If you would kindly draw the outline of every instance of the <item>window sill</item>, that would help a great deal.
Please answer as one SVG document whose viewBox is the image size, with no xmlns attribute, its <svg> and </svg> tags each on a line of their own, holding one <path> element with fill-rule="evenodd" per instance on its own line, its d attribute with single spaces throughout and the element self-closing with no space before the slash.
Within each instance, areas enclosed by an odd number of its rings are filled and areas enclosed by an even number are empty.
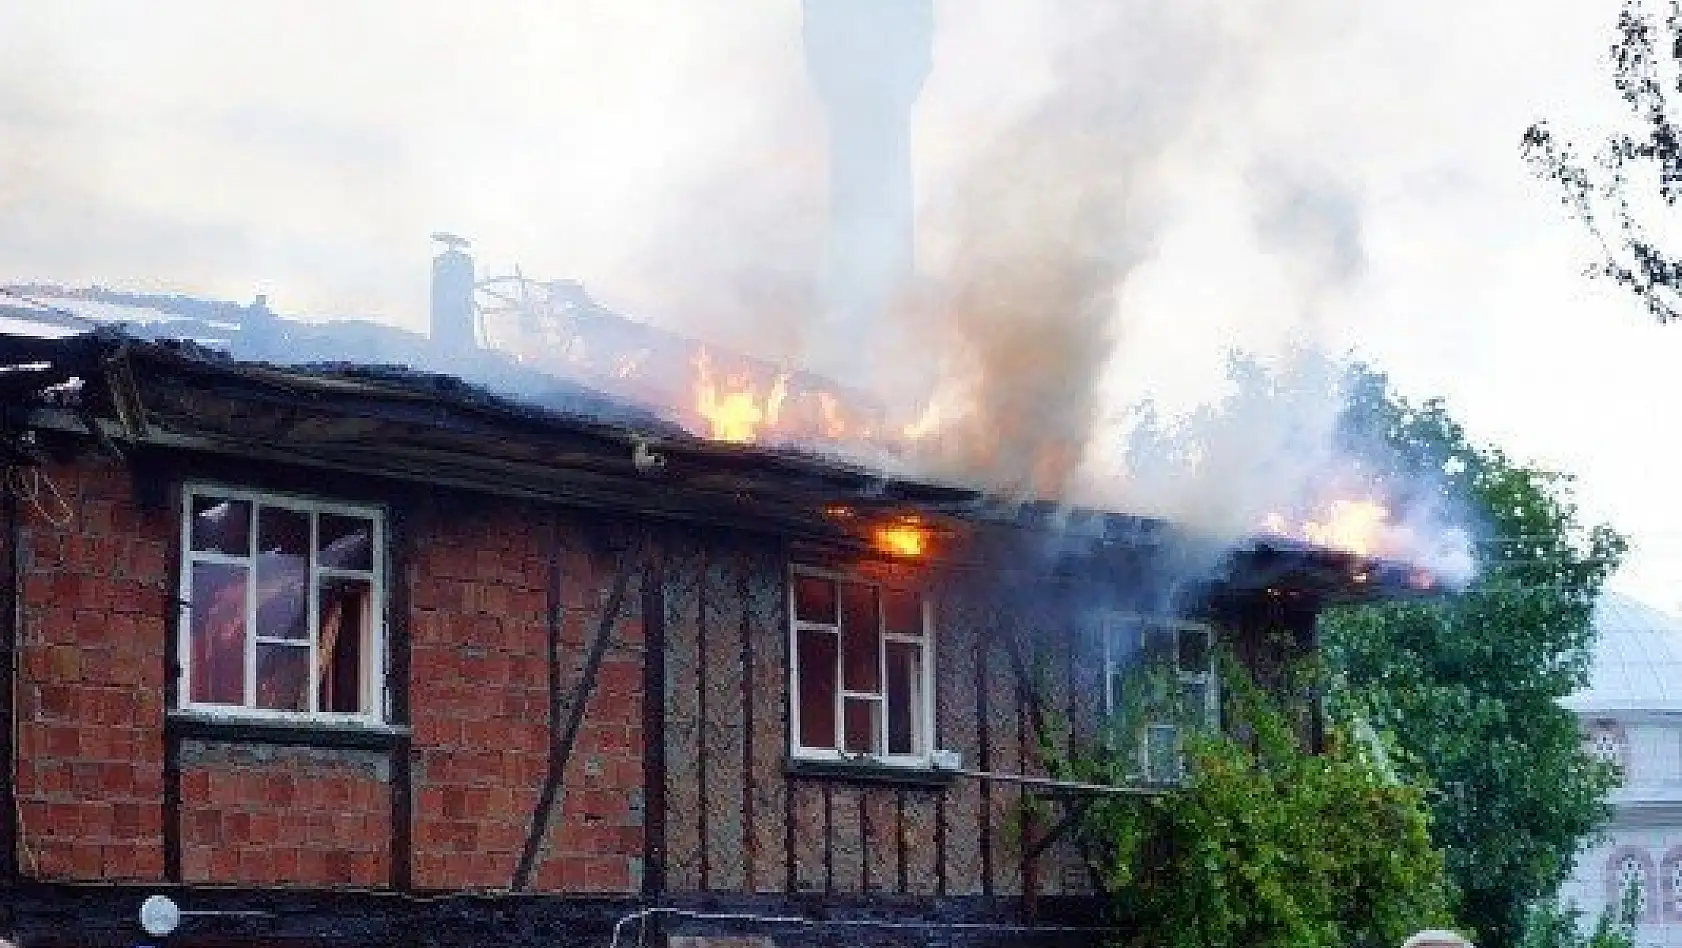
<svg viewBox="0 0 1682 948">
<path fill-rule="evenodd" d="M 240 743 L 388 751 L 407 743 L 410 736 L 409 728 L 402 726 L 346 721 L 289 720 L 199 711 L 171 711 L 166 719 L 166 731 L 173 737 L 223 743 Z"/>
<path fill-rule="evenodd" d="M 784 771 L 791 777 L 824 779 L 842 782 L 926 789 L 944 789 L 956 780 L 958 773 L 919 766 L 903 766 L 870 761 L 852 761 L 790 758 Z"/>
</svg>

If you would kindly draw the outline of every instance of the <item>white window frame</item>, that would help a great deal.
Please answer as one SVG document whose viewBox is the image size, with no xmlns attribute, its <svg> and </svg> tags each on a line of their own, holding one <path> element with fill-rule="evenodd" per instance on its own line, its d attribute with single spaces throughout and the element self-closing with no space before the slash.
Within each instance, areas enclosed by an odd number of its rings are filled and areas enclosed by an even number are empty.
<svg viewBox="0 0 1682 948">
<path fill-rule="evenodd" d="M 1130 655 L 1135 662 L 1142 661 L 1147 628 L 1166 629 L 1173 633 L 1172 657 L 1176 686 L 1201 685 L 1205 699 L 1204 726 L 1219 726 L 1219 679 L 1215 672 L 1216 638 L 1214 627 L 1209 623 L 1177 618 L 1118 611 L 1103 614 L 1100 625 L 1104 654 L 1103 705 L 1107 715 L 1119 711 L 1115 685 L 1117 673 L 1123 670 L 1123 659 Z M 1173 721 L 1148 720 L 1144 723 L 1138 750 L 1140 773 L 1148 781 L 1153 773 L 1150 754 L 1152 732 L 1171 731 L 1173 743 L 1178 747 L 1180 724 Z M 1184 632 L 1194 632 L 1206 636 L 1205 665 L 1201 671 L 1187 671 L 1180 666 L 1180 634 Z M 1121 631 L 1129 626 L 1136 626 L 1139 630 L 1138 650 L 1124 655 L 1118 644 Z M 1177 779 L 1183 775 L 1183 758 L 1171 768 Z"/>
<path fill-rule="evenodd" d="M 924 769 L 931 768 L 935 744 L 935 654 L 933 605 L 929 597 L 917 589 L 852 573 L 801 565 L 790 565 L 787 575 L 789 744 L 791 757 L 798 760 L 840 762 L 866 761 L 885 766 Z M 839 583 L 854 583 L 877 588 L 877 619 L 882 645 L 878 659 L 881 694 L 846 691 L 843 686 L 844 656 L 841 649 L 839 625 L 799 620 L 796 605 L 796 584 L 800 577 L 814 578 L 837 583 L 837 607 L 839 611 Z M 897 642 L 921 647 L 920 705 L 914 742 L 921 750 L 913 754 L 857 754 L 844 751 L 845 699 L 876 699 L 883 705 L 879 720 L 879 747 L 889 748 L 887 701 L 887 644 Z M 801 631 L 813 631 L 836 635 L 835 706 L 836 748 L 810 747 L 801 744 L 799 638 Z M 893 591 L 916 596 L 922 627 L 921 637 L 886 632 L 883 591 Z"/>
<path fill-rule="evenodd" d="M 177 632 L 177 710 L 215 717 L 289 723 L 384 725 L 389 713 L 389 695 L 386 689 L 387 630 L 387 510 L 382 506 L 337 502 L 304 495 L 227 486 L 208 482 L 189 482 L 182 487 Z M 367 655 L 363 656 L 361 682 L 368 709 L 362 712 L 298 711 L 256 708 L 257 595 L 255 590 L 258 511 L 263 505 L 312 515 L 306 614 L 310 623 L 308 696 L 312 706 L 319 698 L 319 579 L 337 577 L 368 580 L 371 592 Z M 203 562 L 247 568 L 244 704 L 236 705 L 192 701 L 193 565 Z M 195 498 L 249 502 L 251 551 L 245 556 L 192 550 L 193 511 Z M 317 564 L 319 514 L 367 519 L 373 523 L 370 571 L 323 567 Z"/>
</svg>

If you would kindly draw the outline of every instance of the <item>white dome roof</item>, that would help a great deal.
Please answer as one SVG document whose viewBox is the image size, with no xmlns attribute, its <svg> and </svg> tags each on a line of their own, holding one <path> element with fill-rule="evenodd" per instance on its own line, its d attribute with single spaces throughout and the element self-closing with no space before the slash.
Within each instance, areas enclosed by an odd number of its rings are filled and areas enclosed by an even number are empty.
<svg viewBox="0 0 1682 948">
<path fill-rule="evenodd" d="M 1682 620 L 1620 594 L 1603 593 L 1597 602 L 1593 619 L 1597 634 L 1589 686 L 1561 702 L 1568 708 L 1579 713 L 1632 711 L 1682 711 Z"/>
</svg>

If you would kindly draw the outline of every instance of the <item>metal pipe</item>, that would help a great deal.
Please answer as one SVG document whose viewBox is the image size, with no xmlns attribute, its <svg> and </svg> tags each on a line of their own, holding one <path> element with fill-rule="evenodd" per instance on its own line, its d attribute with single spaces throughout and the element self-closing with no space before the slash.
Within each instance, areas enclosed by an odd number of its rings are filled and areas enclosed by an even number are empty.
<svg viewBox="0 0 1682 948">
<path fill-rule="evenodd" d="M 1169 788 L 1136 786 L 1124 787 L 1065 780 L 1029 775 L 975 770 L 959 768 L 947 772 L 979 780 L 1011 783 L 1055 789 L 1107 795 L 1154 796 L 1166 794 Z"/>
<path fill-rule="evenodd" d="M 791 925 L 815 927 L 847 927 L 921 931 L 968 931 L 1024 934 L 1122 934 L 1131 930 L 1113 927 L 938 921 L 897 921 L 882 919 L 820 919 L 801 916 L 784 916 L 743 912 L 708 912 L 666 907 L 651 907 L 632 912 L 620 918 L 613 927 L 609 948 L 620 948 L 624 929 L 628 924 L 659 916 L 668 916 L 687 920 L 740 922 L 758 925 Z"/>
</svg>

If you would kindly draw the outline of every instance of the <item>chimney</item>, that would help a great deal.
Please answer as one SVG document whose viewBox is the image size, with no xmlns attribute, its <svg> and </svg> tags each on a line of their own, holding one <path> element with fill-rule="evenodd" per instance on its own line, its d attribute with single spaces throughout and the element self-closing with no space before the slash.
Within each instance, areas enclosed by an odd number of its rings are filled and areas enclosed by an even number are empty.
<svg viewBox="0 0 1682 948">
<path fill-rule="evenodd" d="M 468 240 L 446 233 L 434 233 L 432 238 L 446 247 L 433 260 L 431 291 L 431 318 L 430 335 L 435 348 L 443 352 L 464 352 L 479 348 L 477 313 L 474 301 L 475 279 L 473 259 L 463 250 L 470 244 Z"/>
<path fill-rule="evenodd" d="M 914 194 L 911 167 L 911 112 L 931 67 L 933 36 L 932 0 L 804 0 L 804 38 L 808 73 L 826 109 L 829 134 L 830 218 L 826 300 L 831 329 L 848 335 L 869 334 L 884 308 L 913 271 Z"/>
</svg>

